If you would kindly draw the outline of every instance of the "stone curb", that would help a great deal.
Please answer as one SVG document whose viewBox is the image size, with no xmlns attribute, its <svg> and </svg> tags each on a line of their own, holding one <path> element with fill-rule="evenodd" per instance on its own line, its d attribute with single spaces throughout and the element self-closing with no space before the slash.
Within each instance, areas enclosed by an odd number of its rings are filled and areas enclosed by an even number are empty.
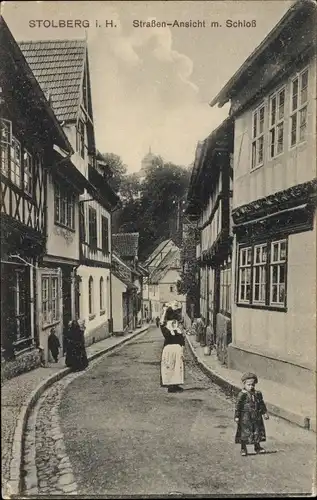
<svg viewBox="0 0 317 500">
<path fill-rule="evenodd" d="M 12 447 L 12 457 L 10 465 L 10 478 L 8 486 L 9 498 L 19 495 L 21 493 L 22 479 L 22 461 L 24 453 L 24 435 L 26 430 L 28 419 L 33 408 L 41 396 L 49 387 L 63 378 L 72 371 L 67 367 L 50 376 L 35 388 L 27 400 L 22 406 L 16 425 Z M 87 356 L 89 361 L 91 361 L 111 351 L 127 342 L 137 336 L 147 331 L 151 325 L 146 325 L 146 326 L 121 339 L 115 344 L 92 354 Z"/>
<path fill-rule="evenodd" d="M 186 337 L 186 339 L 192 354 L 196 362 L 201 369 L 211 380 L 222 388 L 229 396 L 237 396 L 241 389 L 233 382 L 225 378 L 214 372 L 211 368 L 206 365 L 196 353 L 191 341 Z M 316 432 L 316 424 L 315 420 L 300 414 L 297 414 L 286 409 L 269 402 L 266 403 L 268 412 L 291 423 L 295 424 L 305 429 Z"/>
</svg>

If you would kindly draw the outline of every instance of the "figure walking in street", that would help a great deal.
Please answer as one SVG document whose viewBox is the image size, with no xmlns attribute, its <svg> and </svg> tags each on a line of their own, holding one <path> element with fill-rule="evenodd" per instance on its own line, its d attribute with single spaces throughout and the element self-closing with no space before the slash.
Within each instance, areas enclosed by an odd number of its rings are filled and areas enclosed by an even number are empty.
<svg viewBox="0 0 317 500">
<path fill-rule="evenodd" d="M 156 327 L 158 328 L 160 325 L 160 319 L 158 315 L 156 318 Z"/>
<path fill-rule="evenodd" d="M 168 387 L 168 392 L 179 392 L 184 389 L 180 386 L 184 384 L 184 351 L 185 339 L 180 326 L 181 320 L 181 306 L 176 300 L 164 307 L 160 323 L 162 332 L 165 339 L 161 360 L 161 384 Z"/>
<path fill-rule="evenodd" d="M 86 369 L 88 365 L 88 360 L 86 352 L 85 345 L 84 332 L 85 328 L 84 324 L 80 324 L 78 320 L 74 320 L 70 322 L 69 327 L 67 334 L 66 353 L 66 361 L 65 359 L 66 366 L 70 368 L 74 371 L 80 371 Z"/>
<path fill-rule="evenodd" d="M 55 333 L 55 329 L 53 327 L 50 332 L 50 334 L 48 338 L 48 348 L 51 353 L 53 358 L 56 364 L 58 362 L 58 358 L 60 346 L 60 342 L 58 338 Z"/>
<path fill-rule="evenodd" d="M 244 387 L 238 396 L 235 410 L 234 419 L 237 424 L 237 429 L 235 438 L 235 442 L 241 444 L 241 456 L 247 456 L 247 445 L 254 445 L 254 449 L 257 454 L 261 453 L 265 453 L 265 449 L 261 447 L 260 443 L 266 441 L 266 434 L 263 419 L 268 419 L 267 409 L 261 392 L 254 389 L 259 380 L 254 373 L 247 373 L 242 376 L 242 382 Z"/>
</svg>

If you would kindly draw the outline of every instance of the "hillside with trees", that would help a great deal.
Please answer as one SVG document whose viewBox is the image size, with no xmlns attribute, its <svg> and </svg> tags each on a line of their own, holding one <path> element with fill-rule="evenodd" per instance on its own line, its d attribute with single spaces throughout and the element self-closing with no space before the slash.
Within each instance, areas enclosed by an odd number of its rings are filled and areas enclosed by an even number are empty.
<svg viewBox="0 0 317 500">
<path fill-rule="evenodd" d="M 139 257 L 142 262 L 158 244 L 165 239 L 173 237 L 177 240 L 178 201 L 185 197 L 190 177 L 190 170 L 170 162 L 166 162 L 159 156 L 155 156 L 145 173 L 145 177 L 141 179 L 137 173 L 127 174 L 127 169 L 118 155 L 110 154 L 102 154 L 103 158 L 111 168 L 113 176 L 110 181 L 113 188 L 119 195 L 121 200 L 121 206 L 113 214 L 113 232 L 139 232 Z"/>
</svg>

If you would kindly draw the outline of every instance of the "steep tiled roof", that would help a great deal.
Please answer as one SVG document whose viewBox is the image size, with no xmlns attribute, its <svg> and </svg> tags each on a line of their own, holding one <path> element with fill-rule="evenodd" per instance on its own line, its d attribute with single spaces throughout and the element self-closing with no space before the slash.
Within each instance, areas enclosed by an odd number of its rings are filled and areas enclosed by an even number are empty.
<svg viewBox="0 0 317 500">
<path fill-rule="evenodd" d="M 129 258 L 138 257 L 138 251 L 139 233 L 118 233 L 112 235 L 112 242 L 114 250 L 119 254 L 121 258 L 125 257 Z"/>
<path fill-rule="evenodd" d="M 162 251 L 171 240 L 172 239 L 167 239 L 160 243 L 156 249 L 151 253 L 149 257 L 145 260 L 144 265 L 149 265 L 154 258 Z"/>
<path fill-rule="evenodd" d="M 170 269 L 174 267 L 175 269 L 176 259 L 180 259 L 180 252 L 179 248 L 175 248 L 177 249 L 171 249 L 156 268 L 154 269 L 149 278 L 151 284 L 157 284 L 165 275 L 168 271 Z"/>
<path fill-rule="evenodd" d="M 86 40 L 48 40 L 46 41 L 31 41 L 19 42 L 19 45 L 28 63 L 41 87 L 50 101 L 53 109 L 59 121 L 71 121 L 76 120 L 78 110 L 86 53 Z"/>
</svg>

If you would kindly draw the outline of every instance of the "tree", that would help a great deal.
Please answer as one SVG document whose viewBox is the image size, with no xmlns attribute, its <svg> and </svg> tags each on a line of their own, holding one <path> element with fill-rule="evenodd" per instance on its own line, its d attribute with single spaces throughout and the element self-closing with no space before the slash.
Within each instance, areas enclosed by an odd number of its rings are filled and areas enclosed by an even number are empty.
<svg viewBox="0 0 317 500">
<path fill-rule="evenodd" d="M 99 154 L 100 158 L 105 162 L 112 172 L 112 176 L 109 179 L 109 183 L 115 192 L 118 192 L 120 188 L 123 179 L 126 174 L 127 170 L 127 166 L 123 162 L 120 156 L 113 153 L 103 153 Z"/>
<path fill-rule="evenodd" d="M 123 205 L 116 217 L 116 226 L 117 230 L 126 232 L 131 231 L 139 232 L 139 260 L 146 258 L 152 248 L 162 240 L 175 236 L 176 221 L 179 214 L 179 200 L 184 197 L 187 189 L 190 175 L 189 171 L 180 166 L 169 163 L 165 163 L 161 157 L 156 156 L 144 172 L 145 176 L 141 182 L 136 174 L 131 174 L 123 177 L 121 182 L 120 193 L 122 197 Z"/>
<path fill-rule="evenodd" d="M 199 268 L 196 257 L 197 228 L 193 224 L 189 224 L 183 239 L 181 249 L 181 261 L 182 267 L 181 276 L 181 280 L 177 283 L 178 293 L 186 295 L 186 304 L 187 314 L 191 316 L 193 306 L 193 313 L 196 318 L 199 314 L 199 299 L 200 295 L 199 286 Z"/>
<path fill-rule="evenodd" d="M 128 174 L 122 177 L 119 192 L 123 204 L 139 199 L 140 196 L 141 186 L 140 180 L 138 174 L 132 173 L 133 174 Z"/>
</svg>

